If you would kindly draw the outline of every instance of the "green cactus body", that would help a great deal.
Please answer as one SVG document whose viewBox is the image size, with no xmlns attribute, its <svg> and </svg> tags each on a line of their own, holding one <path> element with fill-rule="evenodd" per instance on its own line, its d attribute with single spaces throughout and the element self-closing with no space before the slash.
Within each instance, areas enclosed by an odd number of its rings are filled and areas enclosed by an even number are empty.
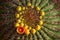
<svg viewBox="0 0 60 40">
<path fill-rule="evenodd" d="M 55 2 L 53 4 L 52 0 L 13 0 L 10 2 L 4 2 L 0 3 L 1 8 L 0 11 L 0 15 L 2 15 L 0 18 L 1 21 L 2 19 L 2 22 L 0 26 L 0 40 L 60 40 L 60 15 L 59 17 L 60 13 L 60 9 L 56 9 L 57 5 Z M 14 23 L 18 22 L 17 21 L 17 19 L 18 21 L 19 23 L 20 21 L 22 22 L 16 25 L 17 27 L 14 26 Z M 15 15 L 16 11 L 18 15 L 16 19 Z M 18 28 L 20 28 L 20 26 L 22 26 L 19 32 Z M 20 18 L 22 20 L 19 20 L 18 19 Z M 25 29 L 26 30 L 21 30 L 21 29 Z M 23 9 L 22 11 L 20 10 Z M 16 9 L 17 7 L 17 11 Z M 42 12 L 43 14 L 41 14 Z M 42 15 L 42 17 L 40 16 Z M 23 26 L 24 24 L 24 28 Z M 25 26 L 26 25 L 28 26 Z"/>
</svg>

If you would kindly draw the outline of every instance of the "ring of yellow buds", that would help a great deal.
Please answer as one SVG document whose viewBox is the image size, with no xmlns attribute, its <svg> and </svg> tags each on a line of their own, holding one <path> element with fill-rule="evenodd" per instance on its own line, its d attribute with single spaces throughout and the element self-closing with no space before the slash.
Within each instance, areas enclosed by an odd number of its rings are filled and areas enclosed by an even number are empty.
<svg viewBox="0 0 60 40">
<path fill-rule="evenodd" d="M 24 24 L 23 19 L 24 21 L 23 16 L 19 16 L 22 14 L 24 14 L 24 10 L 29 8 L 27 7 L 25 7 L 17 6 L 16 11 L 17 9 L 16 16 L 15 16 L 17 20 L 17 23 L 15 23 L 15 27 L 17 28 L 17 33 L 22 34 L 26 33 L 24 34 L 29 35 L 30 33 L 35 34 L 37 30 L 40 30 L 41 28 L 42 23 L 43 24 L 42 18 L 45 14 L 44 11 L 40 10 L 40 7 L 39 6 L 35 6 L 37 7 L 35 8 L 38 14 L 39 12 L 40 16 L 39 18 L 42 19 L 38 22 L 40 23 L 36 25 L 37 26 L 33 28 L 29 26 Z M 29 1 L 27 4 L 27 6 L 28 6 L 32 8 L 34 8 L 34 4 L 33 6 Z M 18 14 L 18 12 L 19 12 L 19 13 Z"/>
</svg>

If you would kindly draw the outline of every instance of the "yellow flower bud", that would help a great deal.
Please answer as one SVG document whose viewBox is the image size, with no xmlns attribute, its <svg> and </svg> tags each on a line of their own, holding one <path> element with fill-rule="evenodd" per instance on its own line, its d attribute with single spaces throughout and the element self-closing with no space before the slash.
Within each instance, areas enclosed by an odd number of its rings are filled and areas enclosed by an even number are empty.
<svg viewBox="0 0 60 40">
<path fill-rule="evenodd" d="M 38 7 L 35 8 L 37 9 L 35 10 L 40 11 L 40 8 Z"/>
<path fill-rule="evenodd" d="M 31 34 L 30 33 L 28 29 L 25 29 L 25 34 L 27 35 Z"/>
<path fill-rule="evenodd" d="M 36 33 L 36 30 L 35 29 L 31 29 L 31 33 L 34 34 Z"/>
<path fill-rule="evenodd" d="M 31 27 L 28 27 L 29 30 L 31 30 Z"/>
<path fill-rule="evenodd" d="M 38 25 L 34 28 L 37 30 L 40 30 L 41 28 L 42 27 Z"/>
<path fill-rule="evenodd" d="M 40 11 L 40 15 L 43 16 L 45 15 L 44 11 Z"/>
<path fill-rule="evenodd" d="M 19 23 L 15 23 L 15 27 L 19 27 Z"/>
<path fill-rule="evenodd" d="M 22 13 L 23 12 L 18 13 L 21 15 Z"/>
<path fill-rule="evenodd" d="M 28 24 L 27 26 L 26 23 L 24 28 L 26 28 L 27 30 L 28 26 Z"/>
<path fill-rule="evenodd" d="M 34 5 L 31 5 L 31 8 L 34 8 Z"/>
<path fill-rule="evenodd" d="M 31 6 L 31 4 L 32 3 L 28 2 L 27 6 Z"/>
<path fill-rule="evenodd" d="M 17 8 L 17 11 L 21 11 L 22 10 L 21 6 L 17 6 L 16 10 Z"/>
<path fill-rule="evenodd" d="M 16 17 L 17 18 L 21 17 L 20 16 L 17 12 Z"/>
<path fill-rule="evenodd" d="M 21 20 L 19 19 L 17 19 L 17 23 L 21 23 Z"/>
<path fill-rule="evenodd" d="M 20 16 L 20 18 L 18 19 L 22 20 L 23 18 L 22 17 L 24 16 Z"/>
<path fill-rule="evenodd" d="M 42 16 L 38 17 L 41 19 L 42 19 Z"/>
<path fill-rule="evenodd" d="M 23 21 L 21 24 L 22 28 L 24 25 Z"/>
<path fill-rule="evenodd" d="M 41 21 L 40 19 L 39 25 L 42 25 L 43 23 L 42 19 Z"/>
<path fill-rule="evenodd" d="M 23 11 L 24 10 L 27 8 L 23 7 Z"/>
</svg>

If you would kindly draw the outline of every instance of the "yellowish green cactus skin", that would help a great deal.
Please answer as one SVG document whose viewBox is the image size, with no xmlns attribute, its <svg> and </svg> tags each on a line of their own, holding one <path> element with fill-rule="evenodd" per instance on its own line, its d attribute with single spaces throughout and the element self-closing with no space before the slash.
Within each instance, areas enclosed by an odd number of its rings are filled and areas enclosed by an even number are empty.
<svg viewBox="0 0 60 40">
<path fill-rule="evenodd" d="M 60 13 L 60 9 L 56 9 L 57 5 L 55 2 L 53 4 L 52 0 L 13 0 L 10 2 L 4 2 L 0 3 L 2 9 L 0 11 L 0 15 L 2 15 L 0 18 L 2 21 L 1 25 L 0 26 L 0 40 L 60 40 L 60 15 L 59 17 Z"/>
</svg>

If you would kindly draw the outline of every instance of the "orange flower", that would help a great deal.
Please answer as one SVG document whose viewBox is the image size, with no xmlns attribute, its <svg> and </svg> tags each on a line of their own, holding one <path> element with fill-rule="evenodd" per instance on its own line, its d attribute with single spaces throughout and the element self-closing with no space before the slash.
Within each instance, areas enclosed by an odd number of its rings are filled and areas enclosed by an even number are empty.
<svg viewBox="0 0 60 40">
<path fill-rule="evenodd" d="M 23 27 L 17 27 L 17 33 L 22 34 L 25 32 L 25 28 Z"/>
</svg>

